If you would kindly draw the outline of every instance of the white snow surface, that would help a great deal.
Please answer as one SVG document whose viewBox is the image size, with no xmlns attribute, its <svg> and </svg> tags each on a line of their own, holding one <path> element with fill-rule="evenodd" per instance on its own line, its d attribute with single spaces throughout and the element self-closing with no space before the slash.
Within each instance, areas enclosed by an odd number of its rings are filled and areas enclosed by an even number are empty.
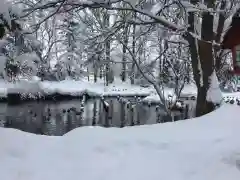
<svg viewBox="0 0 240 180">
<path fill-rule="evenodd" d="M 216 73 L 215 72 L 214 70 L 213 72 L 209 79 L 210 83 L 210 84 L 207 94 L 207 98 L 206 96 L 207 101 L 215 103 L 219 103 L 221 102 L 223 97 L 222 94 L 222 93 L 219 87 L 219 84 Z"/>
<path fill-rule="evenodd" d="M 11 25 L 11 20 L 9 12 L 9 3 L 5 0 L 1 0 L 0 13 L 7 22 L 10 27 Z"/>
<path fill-rule="evenodd" d="M 220 109 L 202 117 L 185 121 L 180 121 L 173 123 L 169 123 L 154 125 L 123 128 L 121 129 L 113 128 L 87 127 L 75 129 L 62 137 L 52 137 L 35 135 L 17 130 L 0 128 L 0 139 L 1 143 L 0 154 L 0 179 L 7 180 L 67 180 L 71 179 L 100 180 L 145 180 L 149 179 L 154 180 L 164 179 L 173 180 L 240 180 L 240 145 L 239 141 L 240 131 L 239 132 L 240 122 L 238 116 L 240 107 L 233 105 L 223 105 Z"/>
<path fill-rule="evenodd" d="M 0 97 L 7 97 L 7 93 L 19 93 L 27 95 L 52 95 L 58 93 L 63 95 L 67 95 L 78 96 L 86 93 L 92 96 L 148 96 L 142 100 L 148 102 L 153 102 L 157 103 L 161 101 L 160 100 L 158 95 L 153 87 L 144 88 L 137 85 L 132 85 L 128 82 L 124 83 L 119 80 L 117 80 L 112 84 L 106 87 L 102 81 L 95 83 L 86 81 L 85 79 L 76 81 L 74 80 L 57 81 L 53 82 L 47 81 L 40 81 L 40 79 L 33 76 L 31 80 L 22 78 L 15 83 L 11 83 L 0 79 Z M 181 98 L 197 96 L 197 90 L 195 85 L 191 84 L 192 85 L 185 85 L 181 93 Z M 176 98 L 174 93 L 174 89 L 164 88 L 164 95 L 167 100 L 171 96 L 175 100 Z M 240 95 L 239 91 L 234 93 L 222 93 L 224 97 L 232 97 L 240 99 Z M 215 90 L 213 87 L 213 93 L 215 97 L 214 91 Z M 217 93 L 221 93 L 220 89 L 219 92 Z"/>
<path fill-rule="evenodd" d="M 125 83 L 117 81 L 114 83 L 106 87 L 103 82 L 99 82 L 95 83 L 84 80 L 80 80 L 76 81 L 74 80 L 54 81 L 56 82 L 50 81 L 39 81 L 39 79 L 33 78 L 31 80 L 23 79 L 23 78 L 15 83 L 11 83 L 0 79 L 0 97 L 7 97 L 7 93 L 22 93 L 26 94 L 30 93 L 33 95 L 43 94 L 46 95 L 52 95 L 58 93 L 64 95 L 68 95 L 77 96 L 81 95 L 85 93 L 92 96 L 127 96 L 147 96 L 151 94 L 154 88 L 145 88 L 135 85 L 130 85 L 129 83 Z"/>
<path fill-rule="evenodd" d="M 227 97 L 231 99 L 240 99 L 240 92 L 235 92 L 229 93 L 225 92 L 221 92 L 220 88 L 218 87 L 218 83 L 215 78 L 210 90 L 208 91 L 208 95 L 209 101 L 213 101 L 214 103 L 218 103 L 222 101 L 223 98 L 227 98 Z M 185 85 L 185 86 L 182 91 L 181 94 L 180 98 L 193 97 L 197 98 L 197 90 L 196 86 L 192 84 L 193 85 Z M 151 94 L 142 100 L 145 102 L 152 102 L 156 103 L 160 102 L 160 98 L 159 97 L 156 93 L 153 93 Z M 174 96 L 174 93 L 173 89 L 169 89 L 165 88 L 165 93 L 164 91 L 165 97 L 168 97 L 170 94 L 170 96 Z"/>
<path fill-rule="evenodd" d="M 185 85 L 185 87 L 183 89 L 181 93 L 181 97 L 183 98 L 188 97 L 192 97 L 192 96 L 196 97 L 197 95 L 197 89 L 195 85 L 191 84 L 192 85 Z M 155 92 L 151 94 L 142 100 L 145 102 L 152 102 L 156 103 L 161 102 L 159 97 L 157 93 Z M 166 98 L 170 96 L 173 96 L 171 97 L 175 98 L 174 91 L 174 89 L 166 88 L 164 88 L 164 95 Z"/>
<path fill-rule="evenodd" d="M 153 6 L 151 10 L 151 13 L 156 14 L 161 10 L 162 6 L 163 6 L 161 2 L 158 2 L 154 5 Z"/>
<path fill-rule="evenodd" d="M 109 84 L 109 86 L 104 86 L 104 84 L 100 82 L 99 83 L 95 83 L 83 81 L 77 81 L 65 80 L 67 81 L 53 82 L 48 81 L 50 82 L 45 81 L 40 83 L 41 90 L 46 94 L 51 94 L 55 93 L 75 95 L 80 95 L 86 92 L 88 95 L 95 96 L 115 96 L 119 95 L 124 96 L 136 96 L 134 95 L 146 96 L 151 94 L 152 90 L 151 88 L 145 88 L 138 86 L 131 85 L 127 83 L 117 83 Z"/>
</svg>

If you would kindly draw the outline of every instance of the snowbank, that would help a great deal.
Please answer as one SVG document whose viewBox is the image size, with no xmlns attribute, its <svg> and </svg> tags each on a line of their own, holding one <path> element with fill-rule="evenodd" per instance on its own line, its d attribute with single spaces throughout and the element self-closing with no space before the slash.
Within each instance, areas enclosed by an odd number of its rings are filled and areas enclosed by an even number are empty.
<svg viewBox="0 0 240 180">
<path fill-rule="evenodd" d="M 164 179 L 173 180 L 236 180 L 240 179 L 240 144 L 238 138 L 240 134 L 239 128 L 240 122 L 238 118 L 239 110 L 239 106 L 224 105 L 220 109 L 203 117 L 187 121 L 180 121 L 173 123 L 117 129 L 113 128 L 106 129 L 97 127 L 93 128 L 88 127 L 76 129 L 62 137 L 55 137 L 39 136 L 30 134 L 16 130 L 0 128 L 0 137 L 1 145 L 0 152 L 1 160 L 0 179 L 9 180 L 40 180 L 44 179 L 49 180 L 66 180 L 70 179 L 101 180 L 145 180 L 149 179 L 154 180 Z"/>
<path fill-rule="evenodd" d="M 7 97 L 7 96 L 8 90 L 7 92 L 8 88 L 12 87 L 10 86 L 12 85 L 5 81 L 0 81 L 0 97 L 5 97 L 3 98 Z"/>
<path fill-rule="evenodd" d="M 189 97 L 196 97 L 197 95 L 197 90 L 195 86 L 193 85 L 186 85 L 181 92 L 181 96 L 182 98 Z M 144 97 L 143 102 L 147 102 L 158 103 L 160 102 L 160 99 L 157 93 L 153 93 L 151 94 L 145 98 Z M 170 96 L 175 98 L 174 89 L 166 88 L 165 87 L 164 94 L 165 98 L 168 98 Z"/>
<path fill-rule="evenodd" d="M 15 83 L 11 83 L 6 81 L 0 81 L 0 97 L 7 97 L 7 93 L 15 93 L 39 95 L 53 95 L 57 93 L 63 95 L 80 96 L 85 93 L 91 96 L 119 96 L 117 95 L 124 96 L 147 96 L 151 94 L 153 90 L 152 88 L 144 88 L 139 86 L 131 85 L 127 83 L 122 83 L 118 82 L 111 84 L 107 87 L 102 83 L 96 83 L 84 81 L 80 81 L 68 80 L 58 82 L 48 81 L 44 81 L 42 82 L 38 80 L 22 80 Z"/>
<path fill-rule="evenodd" d="M 41 90 L 46 94 L 50 94 L 59 93 L 59 94 L 77 96 L 81 95 L 84 93 L 86 93 L 91 96 L 119 96 L 117 95 L 124 96 L 148 96 L 153 90 L 150 88 L 143 88 L 139 86 L 136 86 L 125 83 L 115 83 L 111 84 L 108 86 L 104 86 L 104 84 L 102 83 L 95 83 L 83 81 L 75 81 L 65 80 L 67 81 L 53 82 L 47 82 L 47 81 L 40 83 Z"/>
<path fill-rule="evenodd" d="M 219 84 L 217 76 L 215 71 L 215 69 L 209 79 L 210 84 L 209 88 L 207 92 L 207 98 L 206 96 L 207 101 L 217 104 L 219 103 L 220 104 L 222 100 L 223 96 L 221 91 L 219 87 Z"/>
<path fill-rule="evenodd" d="M 210 95 L 208 98 L 209 99 L 212 101 L 221 101 L 221 97 L 224 98 L 240 99 L 240 92 L 233 92 L 231 93 L 221 92 L 219 88 L 216 87 L 216 84 L 215 87 L 211 88 L 211 91 L 207 93 L 211 94 Z M 197 90 L 195 86 L 193 85 L 188 85 L 184 87 L 181 93 L 181 98 L 188 98 L 197 97 Z M 159 103 L 160 102 L 160 98 L 159 97 L 156 93 L 153 93 L 151 94 L 142 100 L 145 102 Z M 166 88 L 164 93 L 166 98 L 169 96 L 175 97 L 173 89 Z"/>
<path fill-rule="evenodd" d="M 235 99 L 239 98 L 240 100 L 240 92 L 234 92 L 232 93 L 223 93 L 224 97 L 226 98 L 230 97 L 228 98 L 234 98 Z"/>
<path fill-rule="evenodd" d="M 42 91 L 39 86 L 39 83 L 40 81 L 36 79 L 30 80 L 32 81 L 23 79 L 19 81 L 14 82 L 16 83 L 7 82 L 9 81 L 0 80 L 0 97 L 2 98 L 6 98 L 9 93 L 13 93 L 30 94 L 35 94 L 42 93 Z"/>
<path fill-rule="evenodd" d="M 43 82 L 38 79 L 26 80 L 22 79 L 22 80 L 15 82 L 17 83 L 12 83 L 5 81 L 0 80 L 0 97 L 6 98 L 8 93 L 19 93 L 27 95 L 27 94 L 38 95 L 53 95 L 57 93 L 63 95 L 80 96 L 85 93 L 91 96 L 148 96 L 142 100 L 145 102 L 151 102 L 156 103 L 160 102 L 159 97 L 153 87 L 146 88 L 135 85 L 132 85 L 128 83 L 124 83 L 120 81 L 116 81 L 116 82 L 105 87 L 102 81 L 95 83 L 91 81 L 89 82 L 85 80 L 73 81 L 75 80 L 67 80 L 56 82 L 58 81 L 43 81 Z M 187 85 L 189 86 L 185 86 L 181 93 L 181 97 L 196 97 L 197 93 L 196 87 L 192 85 Z M 164 94 L 167 100 L 169 96 L 175 97 L 173 89 L 165 88 Z M 228 96 L 240 99 L 240 91 L 235 93 L 223 93 L 224 98 Z"/>
</svg>

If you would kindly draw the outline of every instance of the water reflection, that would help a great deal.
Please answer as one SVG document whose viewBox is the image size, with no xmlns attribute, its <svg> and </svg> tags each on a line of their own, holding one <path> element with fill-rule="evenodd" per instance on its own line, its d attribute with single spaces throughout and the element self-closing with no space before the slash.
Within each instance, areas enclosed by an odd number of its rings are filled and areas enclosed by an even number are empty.
<svg viewBox="0 0 240 180">
<path fill-rule="evenodd" d="M 126 99 L 122 101 L 118 99 L 95 99 L 86 101 L 83 106 L 80 100 L 76 100 L 56 102 L 29 102 L 24 104 L 12 106 L 5 104 L 0 104 L 0 126 L 19 129 L 28 132 L 39 134 L 60 136 L 78 127 L 85 126 L 121 127 L 139 125 L 160 123 L 183 119 L 185 120 L 184 113 L 176 114 L 172 117 L 166 116 L 161 109 L 154 106 L 146 106 L 139 103 L 133 99 Z"/>
</svg>

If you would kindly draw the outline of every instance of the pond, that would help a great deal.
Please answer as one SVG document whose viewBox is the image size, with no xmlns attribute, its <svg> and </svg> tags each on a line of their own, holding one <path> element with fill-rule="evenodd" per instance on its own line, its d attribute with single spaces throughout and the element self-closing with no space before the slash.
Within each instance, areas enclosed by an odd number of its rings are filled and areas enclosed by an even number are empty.
<svg viewBox="0 0 240 180">
<path fill-rule="evenodd" d="M 56 102 L 50 101 L 28 102 L 17 105 L 11 105 L 3 103 L 0 104 L 0 126 L 8 128 L 13 128 L 32 133 L 53 136 L 61 136 L 78 127 L 87 126 L 120 127 L 149 124 L 153 124 L 186 119 L 187 117 L 185 112 L 175 114 L 171 117 L 167 116 L 157 105 L 144 105 L 134 98 L 130 98 L 126 99 L 122 98 L 109 98 L 107 99 L 90 99 L 84 102 L 80 100 L 60 101 Z"/>
</svg>

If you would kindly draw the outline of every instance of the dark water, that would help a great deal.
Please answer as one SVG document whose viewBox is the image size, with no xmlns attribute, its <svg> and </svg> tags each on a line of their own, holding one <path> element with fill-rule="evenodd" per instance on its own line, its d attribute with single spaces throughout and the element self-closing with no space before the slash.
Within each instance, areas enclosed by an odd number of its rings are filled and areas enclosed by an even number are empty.
<svg viewBox="0 0 240 180">
<path fill-rule="evenodd" d="M 85 126 L 121 127 L 139 125 L 160 123 L 183 119 L 186 119 L 185 113 L 180 113 L 170 117 L 165 114 L 156 106 L 149 106 L 138 103 L 134 100 L 130 99 L 124 99 L 120 101 L 117 99 L 107 99 L 103 100 L 99 99 L 87 100 L 82 106 L 80 100 L 65 101 L 57 102 L 29 102 L 24 104 L 12 106 L 5 104 L 0 104 L 0 126 L 10 128 L 14 128 L 33 133 L 38 134 L 61 136 L 75 128 Z"/>
</svg>

